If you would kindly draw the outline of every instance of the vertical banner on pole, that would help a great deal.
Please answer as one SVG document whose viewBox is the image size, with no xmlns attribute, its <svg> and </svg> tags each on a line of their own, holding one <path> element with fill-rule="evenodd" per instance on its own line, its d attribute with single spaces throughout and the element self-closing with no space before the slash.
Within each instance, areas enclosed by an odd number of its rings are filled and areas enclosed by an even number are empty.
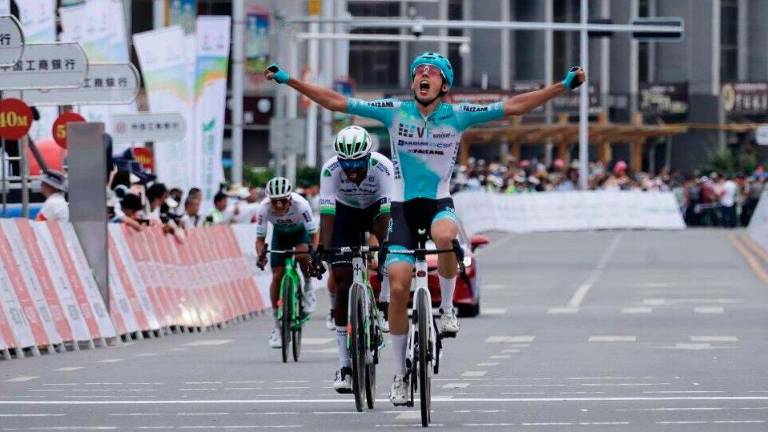
<svg viewBox="0 0 768 432">
<path fill-rule="evenodd" d="M 56 41 L 56 0 L 21 0 L 15 2 L 19 8 L 19 16 L 24 33 L 25 43 L 50 43 Z M 53 123 L 58 115 L 58 109 L 54 107 L 42 107 L 37 109 L 41 118 L 34 122 L 29 133 L 29 138 L 36 142 L 39 140 L 50 137 Z"/>
<path fill-rule="evenodd" d="M 197 20 L 195 99 L 195 133 L 196 153 L 195 170 L 197 172 L 196 185 L 202 189 L 204 207 L 208 207 L 224 179 L 221 155 L 223 148 L 224 121 L 227 85 L 227 77 L 230 43 L 231 19 L 227 16 L 201 16 Z"/>
<path fill-rule="evenodd" d="M 193 99 L 189 82 L 190 76 L 187 70 L 185 37 L 181 27 L 174 26 L 133 35 L 134 43 L 141 66 L 143 79 L 147 92 L 150 110 L 156 112 L 180 112 L 184 117 L 187 125 L 195 124 L 193 120 L 194 115 L 192 103 Z M 159 179 L 167 184 L 186 189 L 194 185 L 193 155 L 194 151 L 194 128 L 188 126 L 184 140 L 176 142 L 165 142 L 155 143 L 155 169 Z"/>
<path fill-rule="evenodd" d="M 90 1 L 78 6 L 60 8 L 59 13 L 61 20 L 62 30 L 60 40 L 69 42 L 79 42 L 85 51 L 90 62 L 102 62 L 125 63 L 129 62 L 128 48 L 123 4 L 119 2 L 109 0 L 107 1 Z M 124 105 L 95 105 L 79 106 L 78 110 L 89 122 L 103 122 L 108 133 L 112 133 L 112 114 L 137 112 L 135 102 Z M 119 153 L 129 147 L 131 143 L 119 142 L 114 144 L 113 153 Z"/>
</svg>

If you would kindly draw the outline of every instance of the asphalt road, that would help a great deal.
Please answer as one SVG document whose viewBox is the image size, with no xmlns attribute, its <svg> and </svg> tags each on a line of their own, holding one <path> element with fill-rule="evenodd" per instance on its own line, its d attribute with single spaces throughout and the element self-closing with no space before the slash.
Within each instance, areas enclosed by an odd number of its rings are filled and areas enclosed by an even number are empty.
<svg viewBox="0 0 768 432">
<path fill-rule="evenodd" d="M 459 339 L 447 341 L 440 374 L 433 383 L 433 427 L 446 430 L 593 431 L 768 431 L 768 262 L 725 231 L 693 230 L 681 232 L 600 232 L 494 236 L 493 243 L 480 254 L 483 276 L 482 316 L 463 320 Z M 278 351 L 266 347 L 271 321 L 264 316 L 214 332 L 170 336 L 93 350 L 0 362 L 0 431 L 93 430 L 241 430 L 300 429 L 318 431 L 384 430 L 421 427 L 418 409 L 394 408 L 385 400 L 391 375 L 391 350 L 385 350 L 380 372 L 379 401 L 374 412 L 356 413 L 350 396 L 339 396 L 330 388 L 336 361 L 334 334 L 325 328 L 321 311 L 309 325 L 301 362 L 282 364 Z"/>
</svg>

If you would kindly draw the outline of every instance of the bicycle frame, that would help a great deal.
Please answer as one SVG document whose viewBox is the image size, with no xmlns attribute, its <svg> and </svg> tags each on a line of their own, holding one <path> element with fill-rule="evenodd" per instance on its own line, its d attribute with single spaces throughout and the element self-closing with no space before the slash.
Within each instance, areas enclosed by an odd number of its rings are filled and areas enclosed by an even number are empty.
<svg viewBox="0 0 768 432">
<path fill-rule="evenodd" d="M 295 261 L 293 257 L 287 257 L 285 261 L 285 272 L 280 284 L 280 288 L 279 305 L 282 305 L 282 303 L 289 293 L 284 292 L 288 286 L 286 282 L 291 282 L 294 289 L 300 289 L 302 281 L 300 275 L 298 274 Z M 292 323 L 292 329 L 301 325 L 301 322 L 297 322 L 300 315 L 298 309 L 298 301 L 292 301 L 291 315 L 290 319 Z M 278 320 L 283 318 L 282 308 L 278 307 Z M 296 296 L 298 294 L 294 292 L 289 294 Z"/>
<path fill-rule="evenodd" d="M 413 317 L 417 315 L 417 303 L 416 299 L 419 292 L 423 291 L 426 294 L 430 311 L 432 303 L 431 296 L 428 286 L 428 265 L 425 257 L 418 256 L 415 263 L 414 290 L 413 301 L 411 312 Z M 410 328 L 408 334 L 406 357 L 406 363 L 410 369 L 414 363 L 415 353 L 415 347 L 414 338 L 417 332 L 416 325 L 412 319 L 409 324 Z M 431 353 L 438 353 L 437 348 L 437 343 L 438 339 L 433 317 L 430 312 L 429 335 L 429 339 L 431 342 Z M 429 361 L 433 364 L 435 359 L 433 358 Z M 423 320 L 423 317 L 418 318 Z"/>
</svg>

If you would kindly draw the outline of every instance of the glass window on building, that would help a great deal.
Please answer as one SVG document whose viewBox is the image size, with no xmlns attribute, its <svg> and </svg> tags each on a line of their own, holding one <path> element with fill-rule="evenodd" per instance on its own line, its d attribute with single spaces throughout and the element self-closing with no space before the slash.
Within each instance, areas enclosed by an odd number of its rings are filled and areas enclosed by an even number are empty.
<svg viewBox="0 0 768 432">
<path fill-rule="evenodd" d="M 721 45 L 720 74 L 721 81 L 736 81 L 738 78 L 738 0 L 721 0 L 721 15 L 720 38 Z"/>
<path fill-rule="evenodd" d="M 399 70 L 399 42 L 370 41 L 351 41 L 350 46 L 350 53 L 349 70 L 351 78 L 355 81 L 357 87 L 363 89 L 368 88 L 397 87 L 399 83 L 399 74 L 391 72 Z M 400 4 L 396 2 L 381 3 L 359 2 L 351 1 L 348 6 L 349 12 L 354 16 L 385 16 L 396 17 L 400 16 Z M 398 29 L 353 29 L 352 33 L 380 33 L 399 34 Z"/>
</svg>

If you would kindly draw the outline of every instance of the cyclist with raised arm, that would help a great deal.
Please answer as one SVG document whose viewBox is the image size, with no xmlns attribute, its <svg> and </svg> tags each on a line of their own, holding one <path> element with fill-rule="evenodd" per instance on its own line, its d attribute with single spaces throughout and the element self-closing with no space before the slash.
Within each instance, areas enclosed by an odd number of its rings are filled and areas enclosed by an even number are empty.
<svg viewBox="0 0 768 432">
<path fill-rule="evenodd" d="M 389 224 L 390 196 L 393 185 L 393 167 L 389 159 L 372 150 L 372 141 L 367 131 L 360 126 L 348 126 L 339 132 L 334 141 L 335 156 L 328 160 L 321 169 L 320 190 L 320 228 L 321 245 L 317 252 L 322 256 L 322 248 L 360 246 L 364 233 L 371 232 L 381 243 L 385 240 Z M 330 261 L 336 289 L 334 311 L 340 369 L 336 371 L 333 387 L 339 394 L 352 392 L 351 361 L 347 341 L 348 296 L 353 280 L 352 260 L 348 258 L 330 256 Z"/>
<path fill-rule="evenodd" d="M 274 64 L 265 70 L 265 77 L 290 86 L 327 109 L 375 119 L 383 123 L 389 130 L 395 185 L 392 196 L 391 229 L 389 233 L 390 252 L 386 265 L 390 280 L 391 297 L 389 320 L 395 364 L 395 376 L 390 391 L 390 400 L 395 405 L 405 405 L 407 385 L 404 379 L 407 336 L 409 327 L 407 311 L 414 259 L 410 256 L 395 253 L 397 249 L 410 249 L 416 246 L 416 227 L 427 226 L 437 248 L 450 249 L 458 233 L 458 226 L 450 193 L 450 180 L 459 150 L 462 132 L 472 126 L 509 116 L 525 114 L 563 93 L 576 88 L 587 80 L 584 71 L 578 67 L 571 68 L 563 81 L 532 92 L 520 94 L 490 105 L 461 104 L 444 103 L 443 99 L 453 84 L 454 74 L 450 61 L 438 53 L 424 52 L 411 62 L 409 70 L 412 78 L 411 88 L 415 100 L 403 101 L 392 99 L 366 101 L 346 97 L 332 90 L 293 78 Z M 439 330 L 444 336 L 455 336 L 460 328 L 452 304 L 458 267 L 455 255 L 443 254 L 438 257 L 438 271 L 441 296 Z"/>
<path fill-rule="evenodd" d="M 258 266 L 263 269 L 267 262 L 267 247 L 266 240 L 268 223 L 273 224 L 273 233 L 269 247 L 274 250 L 287 250 L 292 249 L 308 252 L 317 247 L 319 240 L 318 228 L 309 203 L 300 195 L 294 192 L 290 181 L 283 177 L 275 177 L 267 182 L 265 190 L 267 196 L 260 204 L 257 215 L 257 232 L 256 249 L 258 257 Z M 285 255 L 272 253 L 269 257 L 270 266 L 272 270 L 272 280 L 270 286 L 270 296 L 274 319 L 274 327 L 269 339 L 270 348 L 281 349 L 280 324 L 277 317 L 279 307 L 280 283 L 285 270 Z M 309 255 L 297 255 L 296 259 L 299 263 L 303 273 L 305 285 L 303 289 L 304 303 L 304 312 L 309 313 L 313 310 L 316 298 L 311 286 L 309 274 Z"/>
</svg>

